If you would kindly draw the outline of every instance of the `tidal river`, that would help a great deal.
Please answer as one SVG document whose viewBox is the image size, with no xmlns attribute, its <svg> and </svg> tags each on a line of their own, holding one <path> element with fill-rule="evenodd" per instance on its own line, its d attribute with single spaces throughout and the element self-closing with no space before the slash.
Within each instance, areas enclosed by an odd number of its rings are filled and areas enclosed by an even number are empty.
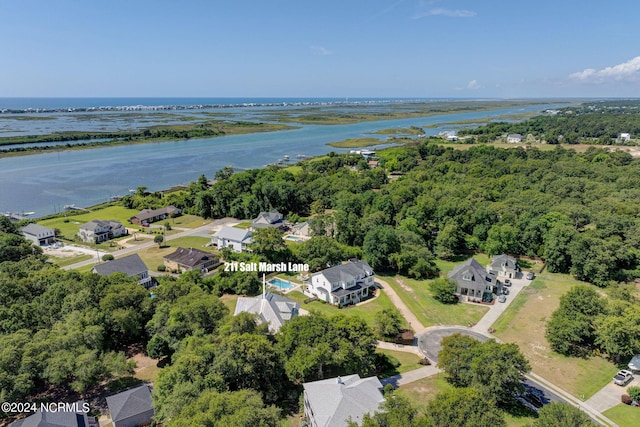
<svg viewBox="0 0 640 427">
<path fill-rule="evenodd" d="M 434 116 L 422 118 L 391 120 L 344 125 L 304 125 L 297 129 L 274 132 L 168 142 L 129 145 L 11 157 L 0 159 L 0 212 L 35 212 L 35 217 L 62 211 L 64 205 L 88 206 L 108 201 L 112 195 L 124 195 L 139 186 L 146 186 L 152 192 L 179 184 L 187 184 L 203 174 L 212 179 L 216 171 L 227 165 L 240 169 L 262 167 L 288 155 L 294 162 L 299 154 L 310 156 L 320 155 L 332 151 L 349 151 L 331 148 L 325 144 L 350 138 L 369 136 L 368 132 L 396 127 L 423 126 L 441 123 L 544 110 L 554 106 L 544 105 L 530 107 Z M 440 128 L 425 129 L 427 134 L 436 134 L 444 129 L 456 129 L 450 125 Z"/>
</svg>

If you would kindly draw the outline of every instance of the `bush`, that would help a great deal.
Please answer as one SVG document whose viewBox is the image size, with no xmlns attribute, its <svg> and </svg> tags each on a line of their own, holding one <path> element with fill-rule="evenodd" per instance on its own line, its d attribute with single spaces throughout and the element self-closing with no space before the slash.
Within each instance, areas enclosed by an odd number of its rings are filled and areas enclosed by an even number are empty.
<svg viewBox="0 0 640 427">
<path fill-rule="evenodd" d="M 458 298 L 455 294 L 457 289 L 457 285 L 447 278 L 438 278 L 429 283 L 429 288 L 434 298 L 442 303 L 447 304 L 454 304 L 458 302 Z"/>
<path fill-rule="evenodd" d="M 161 265 L 157 266 L 157 271 L 161 272 L 165 272 L 166 270 L 166 266 L 164 265 Z"/>
<path fill-rule="evenodd" d="M 102 261 L 105 261 L 103 262 L 114 260 L 114 256 L 111 254 L 106 254 L 102 256 Z"/>
<path fill-rule="evenodd" d="M 627 405 L 631 405 L 632 401 L 633 401 L 629 395 L 625 394 L 624 393 L 621 397 L 621 402 Z"/>
<path fill-rule="evenodd" d="M 627 388 L 627 393 L 633 401 L 640 402 L 640 387 L 636 386 L 632 386 Z"/>
</svg>

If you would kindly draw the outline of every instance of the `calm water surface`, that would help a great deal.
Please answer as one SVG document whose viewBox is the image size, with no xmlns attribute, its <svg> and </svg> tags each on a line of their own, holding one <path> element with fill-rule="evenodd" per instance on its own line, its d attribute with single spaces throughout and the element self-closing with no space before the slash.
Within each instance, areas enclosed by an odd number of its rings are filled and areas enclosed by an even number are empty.
<svg viewBox="0 0 640 427">
<path fill-rule="evenodd" d="M 89 206 L 107 201 L 111 196 L 128 194 L 128 190 L 144 185 L 151 191 L 161 190 L 177 184 L 187 184 L 203 173 L 210 178 L 221 168 L 228 165 L 241 169 L 261 167 L 287 155 L 294 161 L 299 153 L 310 156 L 323 154 L 332 150 L 340 152 L 349 151 L 327 147 L 327 143 L 351 138 L 369 136 L 368 132 L 396 127 L 423 126 L 445 122 L 474 119 L 553 108 L 553 104 L 521 108 L 373 122 L 346 125 L 304 126 L 298 129 L 267 133 L 227 136 L 205 139 L 131 145 L 13 157 L 0 159 L 0 212 L 25 212 L 34 211 L 39 216 L 61 211 L 65 205 Z M 452 125 L 439 128 L 425 129 L 426 133 L 433 135 Z"/>
</svg>

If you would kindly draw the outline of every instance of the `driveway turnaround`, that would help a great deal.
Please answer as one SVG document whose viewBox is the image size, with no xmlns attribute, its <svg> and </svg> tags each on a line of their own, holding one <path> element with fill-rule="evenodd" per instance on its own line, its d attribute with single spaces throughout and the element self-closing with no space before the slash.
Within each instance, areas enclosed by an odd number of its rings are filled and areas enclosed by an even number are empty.
<svg viewBox="0 0 640 427">
<path fill-rule="evenodd" d="M 509 288 L 509 295 L 506 296 L 506 301 L 502 303 L 494 301 L 493 305 L 489 306 L 489 311 L 473 326 L 473 330 L 484 334 L 490 328 L 506 309 L 517 295 L 522 291 L 522 289 L 530 284 L 532 280 L 527 280 L 523 278 L 518 278 L 516 279 L 511 279 L 512 284 Z"/>
</svg>

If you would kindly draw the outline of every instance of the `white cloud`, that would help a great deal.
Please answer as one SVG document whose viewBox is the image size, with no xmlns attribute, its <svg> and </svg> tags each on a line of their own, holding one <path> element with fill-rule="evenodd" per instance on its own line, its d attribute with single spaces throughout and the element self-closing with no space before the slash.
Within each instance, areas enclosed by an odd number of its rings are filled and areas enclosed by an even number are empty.
<svg viewBox="0 0 640 427">
<path fill-rule="evenodd" d="M 598 70 L 591 68 L 570 74 L 569 78 L 580 82 L 591 83 L 603 83 L 609 81 L 638 81 L 640 78 L 640 56 L 638 56 L 626 62 Z"/>
<path fill-rule="evenodd" d="M 456 9 L 434 8 L 426 10 L 422 11 L 413 16 L 413 19 L 420 19 L 425 17 L 434 16 L 443 16 L 464 18 L 476 16 L 477 12 L 465 9 Z"/>
<path fill-rule="evenodd" d="M 467 86 L 467 89 L 475 90 L 476 89 L 480 89 L 482 86 L 474 79 L 469 82 Z"/>
<path fill-rule="evenodd" d="M 314 54 L 323 56 L 330 55 L 333 53 L 332 51 L 324 47 L 320 46 L 310 46 L 310 48 Z"/>
</svg>

